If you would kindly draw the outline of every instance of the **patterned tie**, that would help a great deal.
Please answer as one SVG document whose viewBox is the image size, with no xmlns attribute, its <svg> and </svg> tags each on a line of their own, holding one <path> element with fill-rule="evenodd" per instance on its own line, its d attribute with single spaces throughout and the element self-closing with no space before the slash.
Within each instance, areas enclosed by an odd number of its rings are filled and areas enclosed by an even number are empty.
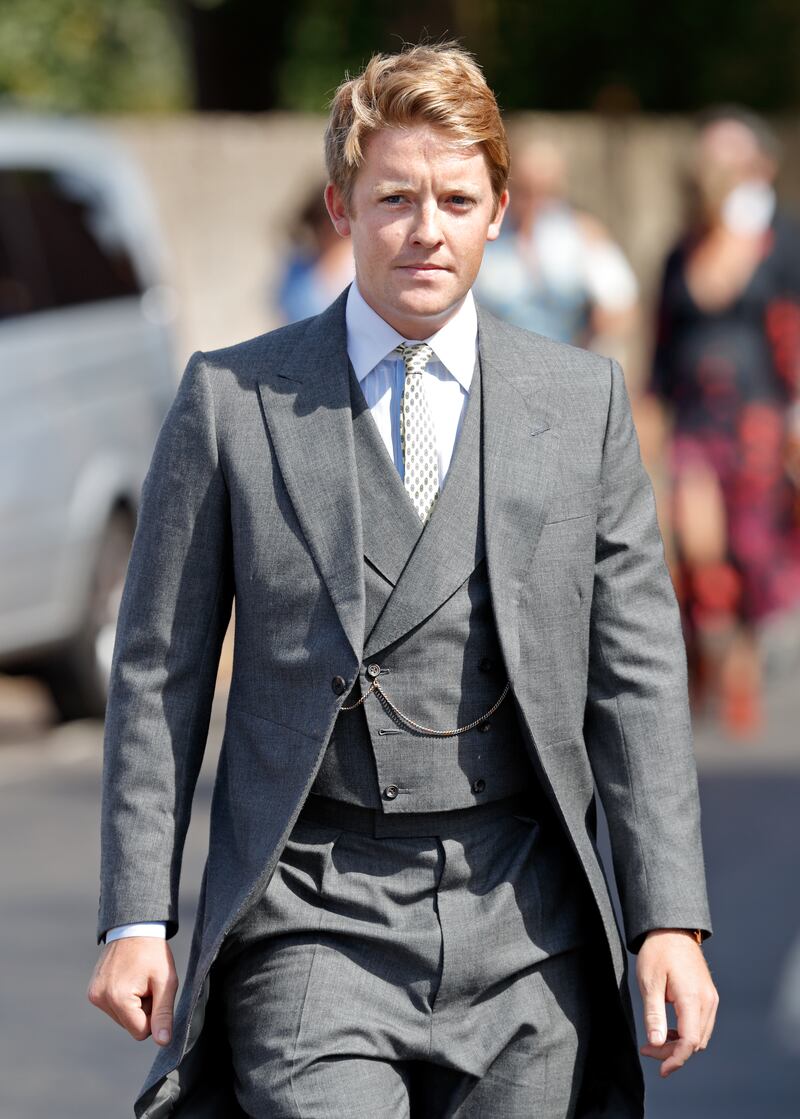
<svg viewBox="0 0 800 1119">
<path fill-rule="evenodd" d="M 410 344 L 400 342 L 395 351 L 403 358 L 406 373 L 401 401 L 400 420 L 401 443 L 404 465 L 404 485 L 423 523 L 427 523 L 439 492 L 438 458 L 434 425 L 424 389 L 422 374 L 433 354 L 431 347 L 424 343 Z"/>
</svg>

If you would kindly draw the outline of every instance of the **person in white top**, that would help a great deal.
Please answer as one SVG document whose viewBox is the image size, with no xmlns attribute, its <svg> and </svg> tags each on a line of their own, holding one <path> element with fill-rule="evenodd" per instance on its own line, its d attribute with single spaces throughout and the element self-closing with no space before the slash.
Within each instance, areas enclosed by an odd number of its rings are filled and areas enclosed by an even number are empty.
<svg viewBox="0 0 800 1119">
<path fill-rule="evenodd" d="M 537 138 L 523 145 L 513 158 L 512 199 L 500 237 L 488 247 L 475 285 L 477 299 L 507 321 L 568 343 L 583 346 L 626 363 L 639 319 L 639 285 L 629 261 L 600 218 L 569 200 L 567 159 L 560 146 L 551 139 Z"/>
</svg>

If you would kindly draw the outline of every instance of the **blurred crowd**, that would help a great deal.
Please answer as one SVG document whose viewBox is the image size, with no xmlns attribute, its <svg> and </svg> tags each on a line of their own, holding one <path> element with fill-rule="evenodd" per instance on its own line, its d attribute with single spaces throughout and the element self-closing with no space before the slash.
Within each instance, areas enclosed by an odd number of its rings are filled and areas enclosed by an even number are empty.
<svg viewBox="0 0 800 1119">
<path fill-rule="evenodd" d="M 512 154 L 511 203 L 499 239 L 488 244 L 475 289 L 477 299 L 498 315 L 526 328 L 618 359 L 626 369 L 634 335 L 643 328 L 648 340 L 645 376 L 628 379 L 642 446 L 656 484 L 667 553 L 684 624 L 694 712 L 718 719 L 728 734 L 744 741 L 756 739 L 763 728 L 763 692 L 767 649 L 778 646 L 783 664 L 800 650 L 800 224 L 781 206 L 774 186 L 782 155 L 778 137 L 763 119 L 739 106 L 721 106 L 700 114 L 683 170 L 686 205 L 682 229 L 663 262 L 655 305 L 643 307 L 639 279 L 612 231 L 599 218 L 571 202 L 568 160 L 553 139 L 529 141 Z M 354 275 L 349 243 L 334 235 L 318 183 L 305 200 L 293 225 L 292 245 L 274 297 L 284 322 L 322 311 Z"/>
</svg>

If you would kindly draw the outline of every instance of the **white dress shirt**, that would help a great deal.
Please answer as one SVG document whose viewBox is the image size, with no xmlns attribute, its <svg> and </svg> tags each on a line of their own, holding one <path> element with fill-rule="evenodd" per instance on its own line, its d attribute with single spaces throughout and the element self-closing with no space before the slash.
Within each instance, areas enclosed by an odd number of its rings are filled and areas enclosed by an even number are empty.
<svg viewBox="0 0 800 1119">
<path fill-rule="evenodd" d="M 398 333 L 367 304 L 354 281 L 349 290 L 346 305 L 347 351 L 358 381 L 388 452 L 402 479 L 403 466 L 399 424 L 401 398 L 405 376 L 404 363 L 399 355 L 389 356 L 399 343 L 424 341 L 434 350 L 422 377 L 436 432 L 440 486 L 442 490 L 462 424 L 477 355 L 477 315 L 471 290 L 459 309 L 441 329 L 426 339 L 409 339 Z M 106 943 L 125 937 L 142 936 L 166 937 L 165 922 L 146 922 L 118 926 L 108 931 L 105 938 Z"/>
<path fill-rule="evenodd" d="M 468 293 L 457 313 L 438 331 L 426 339 L 407 339 L 380 317 L 366 302 L 354 281 L 349 290 L 346 308 L 347 350 L 357 378 L 387 449 L 399 473 L 403 478 L 403 465 L 400 438 L 400 405 L 405 375 L 404 364 L 400 355 L 389 356 L 400 342 L 426 341 L 434 353 L 422 375 L 424 387 L 436 432 L 440 490 L 443 486 L 463 419 L 477 354 L 477 315 L 472 293 Z"/>
</svg>

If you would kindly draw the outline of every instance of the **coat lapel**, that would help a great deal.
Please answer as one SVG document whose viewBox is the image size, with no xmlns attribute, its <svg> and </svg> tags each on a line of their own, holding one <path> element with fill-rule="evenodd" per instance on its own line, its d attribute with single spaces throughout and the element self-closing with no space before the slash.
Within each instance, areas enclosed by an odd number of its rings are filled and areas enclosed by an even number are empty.
<svg viewBox="0 0 800 1119">
<path fill-rule="evenodd" d="M 485 553 L 494 608 L 509 675 L 517 665 L 518 643 L 509 639 L 517 626 L 517 603 L 543 526 L 557 458 L 559 414 L 546 364 L 521 360 L 511 329 L 479 306 L 480 389 L 474 438 L 482 441 L 481 454 L 468 455 L 468 442 L 460 437 L 437 509 L 401 569 L 404 552 L 417 529 L 408 522 L 409 504 L 399 515 L 393 497 L 407 498 L 405 493 L 387 491 L 392 510 L 385 509 L 387 494 L 370 494 L 383 527 L 370 530 L 370 558 L 396 586 L 365 643 L 364 537 L 354 437 L 354 414 L 346 342 L 345 291 L 327 311 L 310 322 L 306 332 L 275 368 L 265 370 L 258 380 L 264 415 L 289 497 L 353 650 L 361 659 L 388 645 L 426 618 L 463 582 Z M 467 526 L 472 515 L 482 519 L 483 533 Z M 386 525 L 399 524 L 398 542 Z M 365 423 L 373 418 L 362 411 L 355 421 Z M 472 514 L 464 515 L 471 494 L 474 505 Z M 461 436 L 467 434 L 469 406 Z"/>
<path fill-rule="evenodd" d="M 480 486 L 481 368 L 476 368 L 470 391 L 464 420 L 444 486 L 431 516 L 408 559 L 384 608 L 366 639 L 364 656 L 368 657 L 397 640 L 432 614 L 463 583 L 483 557 L 483 533 Z M 413 515 L 417 517 L 404 490 L 401 496 Z"/>
<path fill-rule="evenodd" d="M 362 517 L 364 556 L 393 587 L 396 583 L 423 530 L 423 525 L 406 491 L 397 469 L 387 450 L 351 365 L 350 380 L 353 414 L 353 427 Z"/>
<path fill-rule="evenodd" d="M 509 676 L 513 675 L 518 661 L 519 600 L 542 531 L 557 464 L 560 414 L 545 351 L 539 361 L 522 358 L 514 339 L 514 330 L 478 306 L 480 369 L 480 394 L 473 439 L 480 427 L 481 454 L 469 454 L 468 413 L 446 484 L 438 505 L 365 644 L 364 657 L 370 657 L 422 622 L 458 588 L 485 554 L 496 621 Z"/>
<path fill-rule="evenodd" d="M 314 560 L 319 568 L 350 644 L 360 660 L 364 636 L 365 597 L 364 593 L 362 527 L 354 446 L 345 321 L 346 291 L 324 312 L 309 322 L 306 332 L 274 367 L 261 373 L 258 386 L 265 419 L 286 487 Z"/>
<path fill-rule="evenodd" d="M 509 676 L 513 677 L 518 659 L 519 600 L 543 526 L 556 468 L 560 417 L 553 385 L 544 353 L 540 363 L 521 358 L 519 348 L 514 345 L 514 331 L 478 305 L 479 343 L 483 373 L 483 453 L 482 472 L 487 566 L 496 622 Z M 528 335 L 528 342 L 537 335 Z"/>
</svg>

